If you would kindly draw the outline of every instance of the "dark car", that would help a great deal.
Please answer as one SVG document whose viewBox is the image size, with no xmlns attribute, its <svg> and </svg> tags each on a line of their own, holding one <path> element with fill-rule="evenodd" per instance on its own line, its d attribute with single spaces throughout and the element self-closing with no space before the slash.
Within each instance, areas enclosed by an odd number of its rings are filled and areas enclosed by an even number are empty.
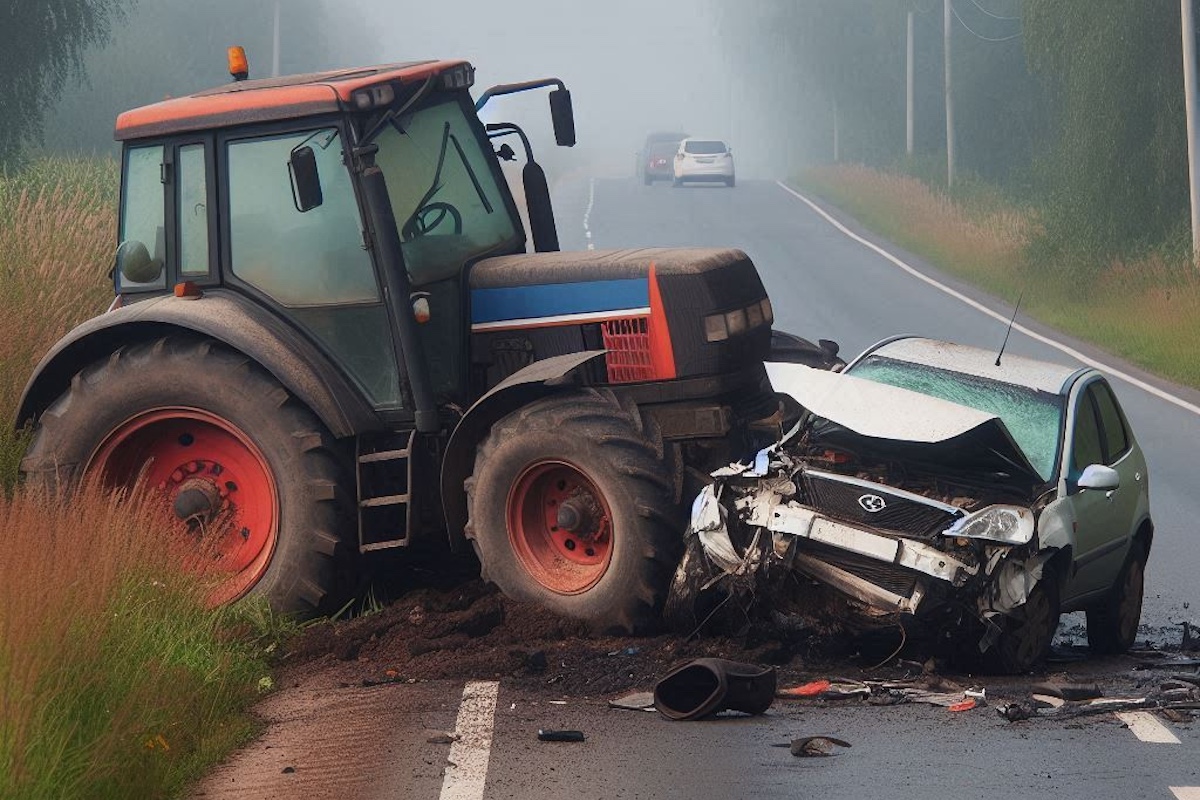
<svg viewBox="0 0 1200 800">
<path fill-rule="evenodd" d="M 680 142 L 688 137 L 686 133 L 668 132 L 656 132 L 648 135 L 642 149 L 639 153 L 639 169 L 645 185 L 650 185 L 656 180 L 673 181 L 673 161 Z"/>
</svg>

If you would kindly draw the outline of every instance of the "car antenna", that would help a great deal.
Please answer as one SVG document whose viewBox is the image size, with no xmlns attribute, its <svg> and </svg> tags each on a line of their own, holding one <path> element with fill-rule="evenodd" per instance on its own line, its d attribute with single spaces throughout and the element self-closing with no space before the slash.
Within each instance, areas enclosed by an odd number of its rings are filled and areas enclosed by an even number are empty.
<svg viewBox="0 0 1200 800">
<path fill-rule="evenodd" d="M 1022 300 L 1024 291 L 1022 290 L 1015 305 L 1013 313 L 1008 324 L 1002 345 L 995 361 L 995 366 L 1001 366 L 1001 358 L 1006 347 Z"/>
</svg>

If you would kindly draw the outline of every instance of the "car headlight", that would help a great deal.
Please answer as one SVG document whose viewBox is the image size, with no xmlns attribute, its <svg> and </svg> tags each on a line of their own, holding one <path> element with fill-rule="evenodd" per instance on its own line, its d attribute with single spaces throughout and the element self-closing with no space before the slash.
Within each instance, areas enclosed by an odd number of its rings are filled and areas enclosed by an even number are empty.
<svg viewBox="0 0 1200 800">
<path fill-rule="evenodd" d="M 1018 506 L 1004 505 L 993 505 L 959 519 L 949 528 L 943 532 L 943 536 L 980 539 L 1015 545 L 1027 543 L 1032 540 L 1035 530 L 1033 514 L 1030 509 Z"/>
</svg>

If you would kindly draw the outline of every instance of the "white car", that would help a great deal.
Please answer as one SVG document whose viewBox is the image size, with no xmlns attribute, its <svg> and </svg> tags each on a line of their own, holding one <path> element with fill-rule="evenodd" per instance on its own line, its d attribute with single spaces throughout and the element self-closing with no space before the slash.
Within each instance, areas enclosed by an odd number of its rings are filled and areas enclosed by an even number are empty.
<svg viewBox="0 0 1200 800">
<path fill-rule="evenodd" d="M 673 168 L 673 185 L 678 187 L 689 181 L 699 181 L 722 182 L 732 188 L 735 184 L 735 173 L 732 152 L 724 141 L 713 139 L 687 138 L 681 141 L 675 156 Z"/>
</svg>

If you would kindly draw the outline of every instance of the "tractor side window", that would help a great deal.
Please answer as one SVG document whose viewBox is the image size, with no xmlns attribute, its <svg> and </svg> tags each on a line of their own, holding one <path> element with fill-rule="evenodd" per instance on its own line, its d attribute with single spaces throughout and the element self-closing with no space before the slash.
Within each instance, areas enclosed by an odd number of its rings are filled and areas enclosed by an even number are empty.
<svg viewBox="0 0 1200 800">
<path fill-rule="evenodd" d="M 119 290 L 156 289 L 165 288 L 165 269 L 166 252 L 165 227 L 166 190 L 163 180 L 164 147 L 160 145 L 128 148 L 125 154 L 120 232 L 120 242 L 141 242 L 149 256 L 140 272 L 118 272 Z"/>
<path fill-rule="evenodd" d="M 178 180 L 179 256 L 180 275 L 189 277 L 207 276 L 210 270 L 209 249 L 209 224 L 205 149 L 203 144 L 193 144 L 180 147 L 177 160 Z"/>
<path fill-rule="evenodd" d="M 230 256 L 233 273 L 288 308 L 377 302 L 379 293 L 370 256 L 364 248 L 358 210 L 348 172 L 343 163 L 341 138 L 336 129 L 233 141 L 228 146 Z M 314 150 L 324 197 L 323 205 L 301 214 L 295 205 L 287 166 L 292 149 L 306 144 Z"/>
</svg>

